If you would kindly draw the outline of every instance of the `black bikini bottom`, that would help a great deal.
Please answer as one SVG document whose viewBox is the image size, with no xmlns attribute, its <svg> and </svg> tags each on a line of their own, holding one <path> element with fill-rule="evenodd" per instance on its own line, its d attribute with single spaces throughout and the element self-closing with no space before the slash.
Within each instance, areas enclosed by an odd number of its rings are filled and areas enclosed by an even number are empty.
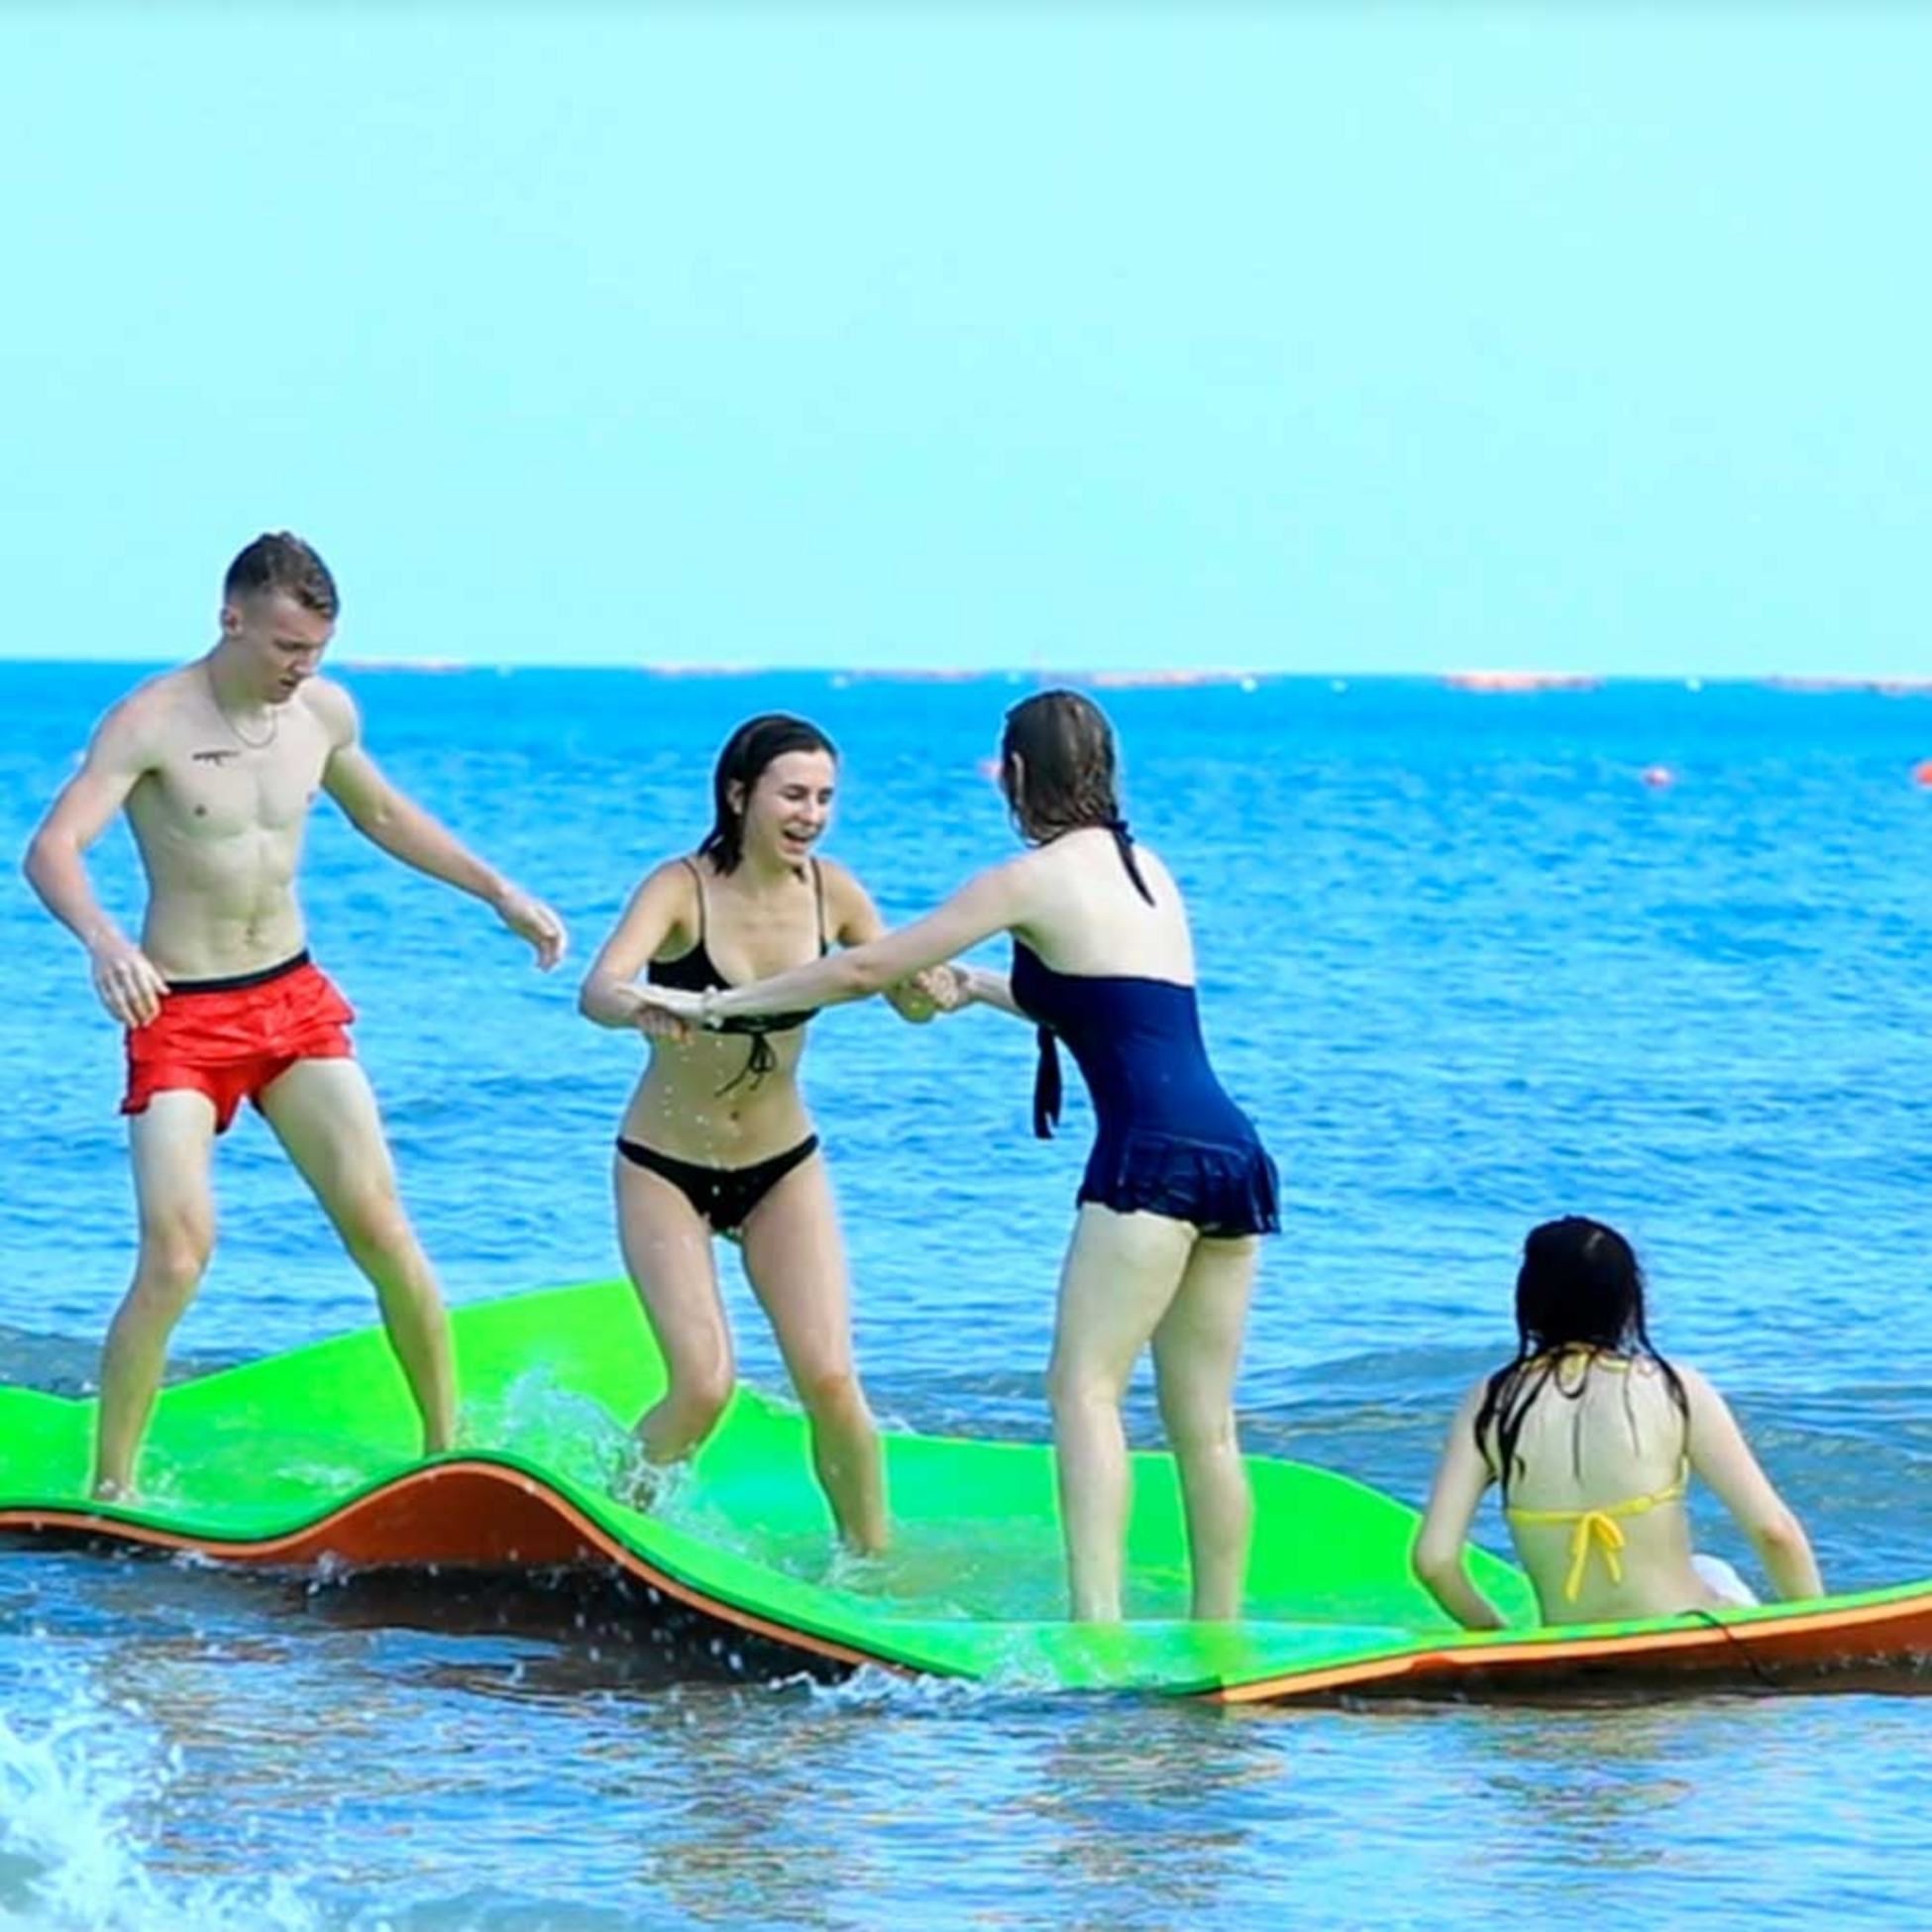
<svg viewBox="0 0 1932 1932">
<path fill-rule="evenodd" d="M 626 1160 L 667 1180 L 684 1194 L 698 1215 L 707 1221 L 715 1234 L 734 1234 L 781 1178 L 812 1156 L 820 1143 L 813 1133 L 790 1149 L 765 1160 L 743 1167 L 721 1168 L 689 1163 L 622 1136 L 616 1139 L 617 1150 Z"/>
</svg>

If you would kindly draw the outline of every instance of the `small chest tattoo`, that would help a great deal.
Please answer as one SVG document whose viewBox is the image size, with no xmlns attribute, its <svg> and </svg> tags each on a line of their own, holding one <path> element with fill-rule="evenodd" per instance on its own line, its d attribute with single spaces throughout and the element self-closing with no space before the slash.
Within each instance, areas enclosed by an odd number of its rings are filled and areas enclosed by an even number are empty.
<svg viewBox="0 0 1932 1932">
<path fill-rule="evenodd" d="M 191 762 L 210 764 L 219 767 L 226 761 L 238 758 L 240 754 L 237 750 L 225 748 L 197 750 L 191 753 Z"/>
</svg>

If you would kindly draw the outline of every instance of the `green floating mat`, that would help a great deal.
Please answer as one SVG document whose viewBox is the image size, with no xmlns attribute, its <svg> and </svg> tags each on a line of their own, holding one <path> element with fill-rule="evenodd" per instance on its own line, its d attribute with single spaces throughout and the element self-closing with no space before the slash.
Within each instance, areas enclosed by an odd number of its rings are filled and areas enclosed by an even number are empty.
<svg viewBox="0 0 1932 1932">
<path fill-rule="evenodd" d="M 1484 1552 L 1470 1552 L 1475 1580 L 1523 1628 L 1475 1637 L 1451 1626 L 1408 1572 L 1415 1511 L 1346 1477 L 1290 1461 L 1250 1458 L 1257 1528 L 1243 1621 L 1204 1626 L 1186 1620 L 1185 1541 L 1171 1460 L 1135 1454 L 1127 1625 L 1092 1628 L 1068 1624 L 1051 1456 L 1045 1447 L 888 1434 L 886 1442 L 895 1549 L 861 1563 L 836 1552 L 798 1412 L 741 1389 L 714 1438 L 645 1515 L 609 1493 L 633 1419 L 661 1390 L 662 1372 L 629 1285 L 609 1283 L 518 1296 L 455 1312 L 466 1448 L 426 1462 L 414 1454 L 414 1415 L 381 1332 L 371 1330 L 208 1376 L 164 1392 L 144 1452 L 140 1506 L 96 1504 L 85 1495 L 94 1405 L 0 1387 L 0 1530 L 91 1535 L 255 1563 L 296 1567 L 623 1571 L 723 1628 L 752 1632 L 815 1666 L 864 1664 L 1025 1687 L 1147 1691 L 1237 1700 L 1374 1690 L 1484 1692 L 1591 1677 L 1701 1671 L 1765 1680 L 1776 1668 L 1909 1664 L 1932 1652 L 1932 1582 L 1816 1603 L 1587 1628 L 1536 1629 L 1534 1596 L 1521 1572 Z"/>
</svg>

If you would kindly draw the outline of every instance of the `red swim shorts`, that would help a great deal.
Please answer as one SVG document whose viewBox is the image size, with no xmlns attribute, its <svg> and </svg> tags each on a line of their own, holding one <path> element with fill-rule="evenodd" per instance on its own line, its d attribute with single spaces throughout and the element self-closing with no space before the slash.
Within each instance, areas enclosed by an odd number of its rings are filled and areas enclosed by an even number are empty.
<svg viewBox="0 0 1932 1932">
<path fill-rule="evenodd" d="M 245 1097 L 259 1107 L 262 1091 L 298 1060 L 352 1057 L 353 1048 L 345 1027 L 354 1020 L 354 1012 L 305 951 L 276 966 L 229 979 L 172 983 L 156 1020 L 127 1033 L 128 1087 L 120 1112 L 131 1115 L 143 1112 L 158 1092 L 186 1089 L 204 1094 L 215 1105 L 217 1133 L 226 1130 Z"/>
</svg>

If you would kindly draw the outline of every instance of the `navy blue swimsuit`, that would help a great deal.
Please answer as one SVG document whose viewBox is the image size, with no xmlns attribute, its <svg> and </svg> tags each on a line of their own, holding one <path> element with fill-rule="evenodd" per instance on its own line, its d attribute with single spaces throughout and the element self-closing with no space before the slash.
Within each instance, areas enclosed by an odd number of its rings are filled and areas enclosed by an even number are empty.
<svg viewBox="0 0 1932 1932">
<path fill-rule="evenodd" d="M 1207 1057 L 1194 987 L 1147 977 L 1061 974 L 1016 939 L 1010 987 L 1017 1005 L 1039 1028 L 1040 1059 L 1034 1097 L 1034 1132 L 1049 1138 L 1060 1101 L 1056 1036 L 1065 1040 L 1085 1078 L 1097 1119 L 1097 1135 L 1077 1197 L 1122 1212 L 1150 1212 L 1192 1224 L 1206 1236 L 1231 1237 L 1277 1232 L 1279 1224 L 1277 1173 L 1251 1123 L 1218 1082 Z M 1110 825 L 1136 888 L 1152 903 L 1133 859 L 1125 824 Z"/>
</svg>

